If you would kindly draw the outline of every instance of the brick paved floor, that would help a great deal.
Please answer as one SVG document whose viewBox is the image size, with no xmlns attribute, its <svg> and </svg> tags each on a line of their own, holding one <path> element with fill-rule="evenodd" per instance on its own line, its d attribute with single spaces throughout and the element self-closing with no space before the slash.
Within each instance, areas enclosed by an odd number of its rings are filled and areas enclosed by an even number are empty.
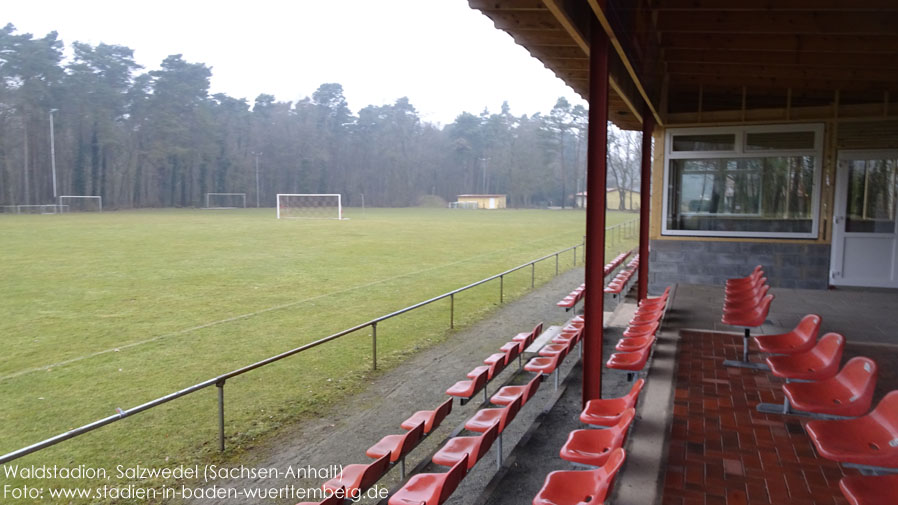
<svg viewBox="0 0 898 505">
<path fill-rule="evenodd" d="M 741 336 L 713 332 L 683 331 L 678 353 L 674 401 L 674 410 L 663 496 L 663 505 L 784 504 L 798 505 L 847 504 L 838 487 L 839 478 L 856 470 L 843 470 L 837 463 L 818 457 L 802 426 L 806 418 L 758 413 L 754 408 L 759 402 L 782 403 L 781 380 L 763 371 L 722 367 L 723 359 L 738 359 L 741 355 Z"/>
</svg>

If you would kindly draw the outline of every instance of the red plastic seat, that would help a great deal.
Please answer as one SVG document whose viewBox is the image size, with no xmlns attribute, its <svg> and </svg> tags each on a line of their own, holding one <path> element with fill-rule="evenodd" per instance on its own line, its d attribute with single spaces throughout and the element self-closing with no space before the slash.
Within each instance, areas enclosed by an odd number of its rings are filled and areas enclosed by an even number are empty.
<svg viewBox="0 0 898 505">
<path fill-rule="evenodd" d="M 547 476 L 543 486 L 532 501 L 532 505 L 600 505 L 604 503 L 616 475 L 625 459 L 624 449 L 618 448 L 610 454 L 606 463 L 602 466 L 593 470 L 581 471 L 554 471 Z"/>
<path fill-rule="evenodd" d="M 507 353 L 513 349 L 517 349 L 516 353 L 519 354 L 524 351 L 525 346 L 525 342 L 521 341 L 510 341 L 500 347 L 500 351 Z"/>
<path fill-rule="evenodd" d="M 468 463 L 466 455 L 446 473 L 420 473 L 411 477 L 407 483 L 388 500 L 388 505 L 440 505 L 447 501 L 467 472 Z"/>
<path fill-rule="evenodd" d="M 634 314 L 633 318 L 628 322 L 628 325 L 649 325 L 660 320 L 663 316 L 663 310 L 660 310 L 652 312 L 646 312 Z"/>
<path fill-rule="evenodd" d="M 390 462 L 394 463 L 398 461 L 402 458 L 415 447 L 416 447 L 423 437 L 425 423 L 423 421 L 414 428 L 403 434 L 392 435 L 388 435 L 384 437 L 377 443 L 369 448 L 366 452 L 367 457 L 378 459 L 387 454 L 390 454 Z"/>
<path fill-rule="evenodd" d="M 434 410 L 423 410 L 415 412 L 413 415 L 401 423 L 401 428 L 408 430 L 412 429 L 423 421 L 425 424 L 424 433 L 428 434 L 439 426 L 444 418 L 451 412 L 452 406 L 452 400 L 450 397 Z"/>
<path fill-rule="evenodd" d="M 746 304 L 746 302 L 752 302 L 756 304 L 762 300 L 763 296 L 758 296 L 762 290 L 765 294 L 769 294 L 769 286 L 766 278 L 762 278 L 757 286 L 743 288 L 742 290 L 736 291 L 727 291 L 724 297 L 724 308 L 732 307 L 736 307 L 741 304 Z"/>
<path fill-rule="evenodd" d="M 655 321 L 649 324 L 635 325 L 629 325 L 622 335 L 626 338 L 633 338 L 654 335 L 660 326 L 660 321 Z"/>
<path fill-rule="evenodd" d="M 521 398 L 521 406 L 525 405 L 530 398 L 536 393 L 543 378 L 543 374 L 538 374 L 532 378 L 528 384 L 517 386 L 506 386 L 501 388 L 490 398 L 490 402 L 496 405 L 505 406 L 510 405 L 516 398 Z"/>
<path fill-rule="evenodd" d="M 475 415 L 465 422 L 464 428 L 470 431 L 484 433 L 490 429 L 494 424 L 499 424 L 499 434 L 503 432 L 507 424 L 512 421 L 520 409 L 522 404 L 522 398 L 517 398 L 510 405 L 500 408 L 488 408 L 479 410 Z"/>
<path fill-rule="evenodd" d="M 511 339 L 514 341 L 521 342 L 525 342 L 525 347 L 529 346 L 535 339 L 538 336 L 542 333 L 543 323 L 541 322 L 535 326 L 531 332 L 527 333 L 519 333 Z"/>
<path fill-rule="evenodd" d="M 316 502 L 300 502 L 295 505 L 342 505 L 347 496 L 346 491 L 340 489 L 331 493 L 325 493 L 327 496 L 322 501 Z"/>
<path fill-rule="evenodd" d="M 628 430 L 635 416 L 635 409 L 629 407 L 621 416 L 616 424 L 605 429 L 595 429 L 575 430 L 570 433 L 566 442 L 560 451 L 560 457 L 566 461 L 595 466 L 602 466 L 609 458 L 613 450 L 621 447 L 625 439 Z"/>
<path fill-rule="evenodd" d="M 845 339 L 840 333 L 826 333 L 810 351 L 788 355 L 776 355 L 767 357 L 766 362 L 773 374 L 786 379 L 813 380 L 817 381 L 827 379 L 836 376 L 844 348 Z"/>
<path fill-rule="evenodd" d="M 638 307 L 666 306 L 671 289 L 670 285 L 664 289 L 666 290 L 660 296 L 653 298 L 645 298 L 639 301 Z"/>
<path fill-rule="evenodd" d="M 577 344 L 574 337 L 566 342 L 548 344 L 542 347 L 538 352 L 538 356 L 546 357 L 550 357 L 558 354 L 562 352 L 567 352 L 567 349 L 572 346 Z"/>
<path fill-rule="evenodd" d="M 572 341 L 579 342 L 583 332 L 583 327 L 579 328 L 562 328 L 561 332 L 552 339 L 552 343 L 566 343 Z"/>
<path fill-rule="evenodd" d="M 523 347 L 520 342 L 515 342 L 513 341 L 506 344 L 500 349 L 501 353 L 495 353 L 491 355 L 484 360 L 484 364 L 489 365 L 494 361 L 500 361 L 504 360 L 504 366 L 506 367 L 512 363 L 517 358 L 523 350 Z"/>
<path fill-rule="evenodd" d="M 869 414 L 856 418 L 844 420 L 814 420 L 807 423 L 804 427 L 821 457 L 840 462 L 883 467 L 898 467 L 898 391 L 890 391 Z"/>
<path fill-rule="evenodd" d="M 758 306 L 769 291 L 770 286 L 766 284 L 749 296 L 725 300 L 723 309 L 724 313 L 738 313 L 752 310 Z"/>
<path fill-rule="evenodd" d="M 794 329 L 786 333 L 773 335 L 763 335 L 753 337 L 754 341 L 762 352 L 773 354 L 790 354 L 804 352 L 809 350 L 815 345 L 822 320 L 820 316 L 816 314 L 807 314 L 802 319 Z"/>
<path fill-rule="evenodd" d="M 740 283 L 749 282 L 762 275 L 763 271 L 763 267 L 761 265 L 757 265 L 753 270 L 749 276 L 738 278 L 731 278 L 726 280 L 726 285 L 737 285 Z"/>
<path fill-rule="evenodd" d="M 629 352 L 617 352 L 612 354 L 606 364 L 607 368 L 631 371 L 639 371 L 644 368 L 650 354 L 651 345 L 639 351 Z"/>
<path fill-rule="evenodd" d="M 723 323 L 731 326 L 754 327 L 758 327 L 763 324 L 767 317 L 771 303 L 775 295 L 767 294 L 756 308 L 751 310 L 731 313 L 725 313 L 722 318 Z"/>
<path fill-rule="evenodd" d="M 373 485 L 388 471 L 390 464 L 390 453 L 386 453 L 371 464 L 351 464 L 344 467 L 339 475 L 329 480 L 323 484 L 322 488 L 335 494 L 343 488 L 346 497 L 352 497 L 359 496 Z"/>
<path fill-rule="evenodd" d="M 488 371 L 485 370 L 473 379 L 459 381 L 448 389 L 446 390 L 446 394 L 456 397 L 465 398 L 470 398 L 485 386 L 488 380 Z"/>
<path fill-rule="evenodd" d="M 483 365 L 476 367 L 469 372 L 468 372 L 466 376 L 471 379 L 475 379 L 486 370 L 487 374 L 487 381 L 491 380 L 505 368 L 505 355 L 502 353 L 502 359 L 493 361 L 491 364 Z"/>
<path fill-rule="evenodd" d="M 877 364 L 867 357 L 856 357 L 849 360 L 839 373 L 832 378 L 816 382 L 788 383 L 783 386 L 784 393 L 792 406 L 800 410 L 816 413 L 852 417 L 861 416 L 870 410 L 878 374 Z"/>
<path fill-rule="evenodd" d="M 842 493 L 851 505 L 894 505 L 898 496 L 898 474 L 890 474 L 892 475 L 872 476 L 855 475 L 843 477 L 839 482 Z"/>
<path fill-rule="evenodd" d="M 570 349 L 571 343 L 565 346 L 563 351 L 553 356 L 547 357 L 542 357 L 542 356 L 533 358 L 525 364 L 524 369 L 530 372 L 541 372 L 547 375 L 555 372 L 557 367 L 562 363 L 566 355 Z"/>
<path fill-rule="evenodd" d="M 764 269 L 759 265 L 752 270 L 750 274 L 744 277 L 738 277 L 727 280 L 724 286 L 728 288 L 737 288 L 756 283 L 761 277 L 764 277 Z"/>
<path fill-rule="evenodd" d="M 631 352 L 640 351 L 651 346 L 657 338 L 653 335 L 645 337 L 623 338 L 619 340 L 615 347 L 615 350 L 621 352 Z"/>
<path fill-rule="evenodd" d="M 634 408 L 640 393 L 643 388 L 645 383 L 645 379 L 638 379 L 634 383 L 629 392 L 624 396 L 616 398 L 604 399 L 597 399 L 588 401 L 579 418 L 582 423 L 598 426 L 613 426 L 619 422 L 621 417 L 627 409 Z"/>
<path fill-rule="evenodd" d="M 444 466 L 452 466 L 459 462 L 463 457 L 467 457 L 468 470 L 471 470 L 475 465 L 492 446 L 498 435 L 499 427 L 498 422 L 480 436 L 471 436 L 455 437 L 448 440 L 445 445 L 438 450 L 431 459 L 433 463 Z"/>
</svg>

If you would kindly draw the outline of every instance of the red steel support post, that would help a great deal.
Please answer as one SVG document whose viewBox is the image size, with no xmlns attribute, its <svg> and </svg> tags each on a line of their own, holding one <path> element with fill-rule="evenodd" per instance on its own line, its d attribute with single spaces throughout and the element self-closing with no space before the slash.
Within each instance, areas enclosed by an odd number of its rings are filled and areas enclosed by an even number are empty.
<svg viewBox="0 0 898 505">
<path fill-rule="evenodd" d="M 584 311 L 585 319 L 583 346 L 583 368 L 582 401 L 584 406 L 588 400 L 601 398 L 601 376 L 604 363 L 602 352 L 603 338 L 603 301 L 605 250 L 605 204 L 607 171 L 608 67 L 609 40 L 605 32 L 594 18 L 591 25 L 589 89 L 589 121 L 587 166 L 586 259 L 585 276 L 587 291 Z"/>
<path fill-rule="evenodd" d="M 638 300 L 640 301 L 647 297 L 648 291 L 649 258 L 650 198 L 651 179 L 652 135 L 654 124 L 654 119 L 649 108 L 645 107 L 643 115 L 641 174 L 640 199 L 640 220 L 639 251 L 640 259 L 638 277 Z"/>
</svg>

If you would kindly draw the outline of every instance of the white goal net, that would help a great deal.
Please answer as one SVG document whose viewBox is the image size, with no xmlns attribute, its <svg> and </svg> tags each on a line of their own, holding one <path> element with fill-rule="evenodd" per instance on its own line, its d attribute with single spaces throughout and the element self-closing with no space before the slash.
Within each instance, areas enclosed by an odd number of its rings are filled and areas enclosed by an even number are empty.
<svg viewBox="0 0 898 505">
<path fill-rule="evenodd" d="M 468 209 L 478 209 L 479 207 L 478 203 L 474 201 L 458 201 L 449 203 L 449 208 Z"/>
<path fill-rule="evenodd" d="M 292 218 L 321 219 L 342 219 L 341 194 L 277 194 L 277 219 Z"/>
<path fill-rule="evenodd" d="M 227 209 L 246 208 L 246 193 L 206 193 L 205 200 L 205 209 Z"/>
<path fill-rule="evenodd" d="M 58 196 L 59 208 L 60 212 L 102 212 L 102 196 L 66 195 Z"/>
</svg>

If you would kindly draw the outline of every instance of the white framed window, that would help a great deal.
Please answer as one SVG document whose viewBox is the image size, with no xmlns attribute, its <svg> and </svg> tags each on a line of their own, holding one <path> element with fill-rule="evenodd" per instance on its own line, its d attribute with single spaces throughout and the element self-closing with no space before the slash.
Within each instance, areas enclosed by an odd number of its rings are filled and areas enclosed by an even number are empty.
<svg viewBox="0 0 898 505">
<path fill-rule="evenodd" d="M 781 238 L 816 238 L 818 233 L 824 128 L 822 124 L 789 124 L 670 129 L 666 133 L 662 235 L 687 236 Z"/>
</svg>

